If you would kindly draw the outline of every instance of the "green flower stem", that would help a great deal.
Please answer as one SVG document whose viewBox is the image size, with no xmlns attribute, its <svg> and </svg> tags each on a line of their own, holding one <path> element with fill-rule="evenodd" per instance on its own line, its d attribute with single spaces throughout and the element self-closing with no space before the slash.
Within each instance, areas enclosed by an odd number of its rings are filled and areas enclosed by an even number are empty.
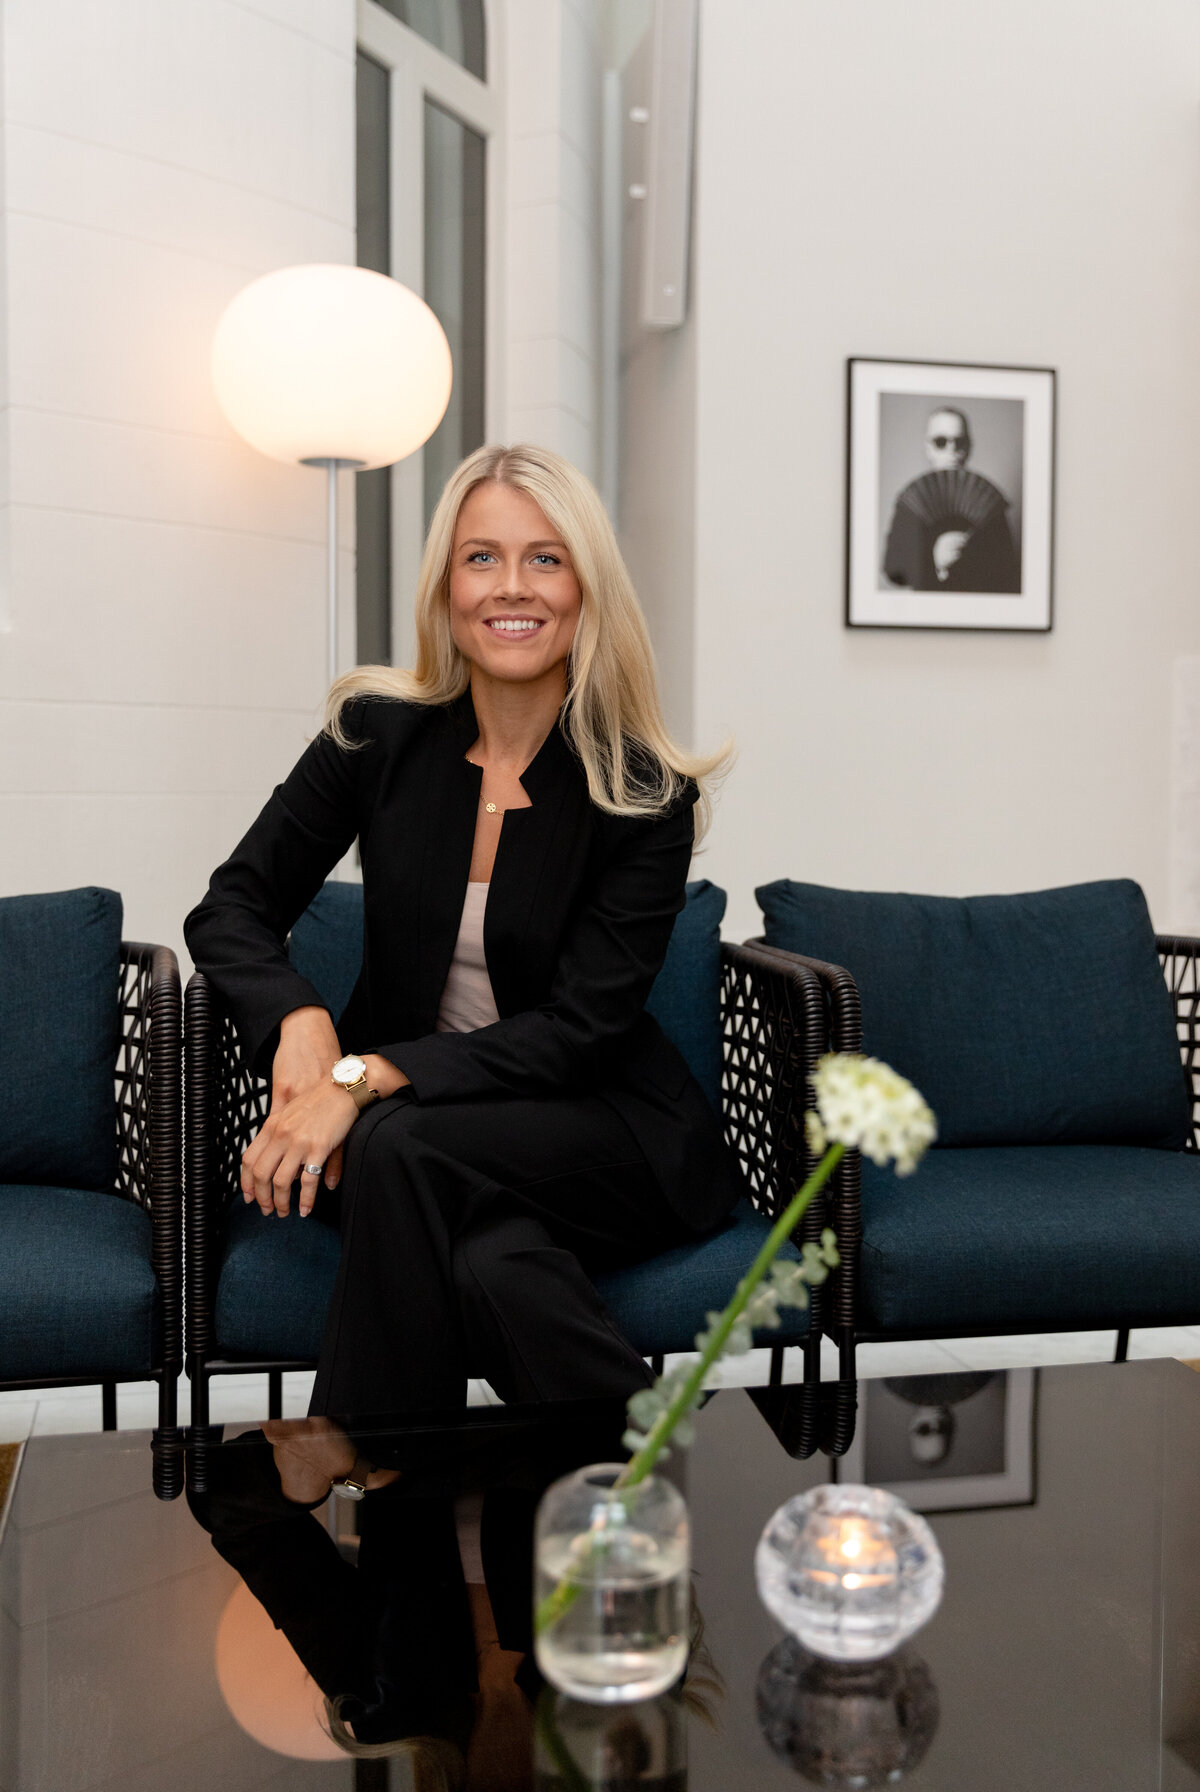
<svg viewBox="0 0 1200 1792">
<path fill-rule="evenodd" d="M 728 1305 L 714 1327 L 693 1368 L 665 1412 L 656 1421 L 646 1439 L 614 1483 L 614 1490 L 636 1485 L 648 1475 L 681 1418 L 690 1410 L 700 1393 L 709 1370 L 722 1353 L 731 1332 L 778 1253 L 844 1156 L 846 1147 L 841 1142 L 830 1146 L 796 1195 L 779 1217 Z M 565 1577 L 538 1605 L 535 1615 L 535 1633 L 540 1635 L 558 1621 L 578 1598 L 582 1583 Z"/>
<path fill-rule="evenodd" d="M 709 1370 L 722 1353 L 730 1333 L 779 1251 L 844 1156 L 846 1147 L 839 1143 L 829 1147 L 804 1184 L 780 1216 L 713 1330 L 691 1373 L 615 1483 L 616 1488 L 636 1485 L 649 1473 L 675 1427 L 697 1399 Z"/>
</svg>

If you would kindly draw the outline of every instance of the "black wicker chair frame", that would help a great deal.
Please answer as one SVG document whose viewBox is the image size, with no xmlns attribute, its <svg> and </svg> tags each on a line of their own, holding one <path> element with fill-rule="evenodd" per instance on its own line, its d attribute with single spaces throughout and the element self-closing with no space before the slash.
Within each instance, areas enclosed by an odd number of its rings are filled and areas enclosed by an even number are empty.
<svg viewBox="0 0 1200 1792">
<path fill-rule="evenodd" d="M 862 1234 L 861 1201 L 861 1159 L 857 1153 L 846 1153 L 830 1199 L 830 1222 L 837 1230 L 842 1266 L 831 1275 L 826 1291 L 827 1309 L 824 1329 L 838 1345 L 839 1377 L 836 1390 L 830 1454 L 844 1453 L 853 1436 L 856 1377 L 855 1351 L 858 1342 L 973 1335 L 963 1329 L 877 1332 L 857 1326 L 856 1313 L 858 1260 Z M 1200 938 L 1158 934 L 1156 944 L 1166 983 L 1174 1003 L 1182 1064 L 1191 1094 L 1193 1125 L 1185 1150 L 1200 1153 Z M 830 1050 L 857 1051 L 863 1048 L 861 1006 L 855 981 L 847 970 L 810 959 L 798 960 L 822 981 L 828 1006 Z M 1152 1312 L 1115 1327 L 1114 1361 L 1126 1361 L 1130 1329 L 1198 1322 L 1200 1311 L 1189 1310 L 1166 1314 Z M 1053 1314 L 1040 1322 L 1024 1322 L 1012 1331 L 1057 1331 L 1062 1325 Z M 754 941 L 762 952 L 777 951 Z M 794 963 L 797 955 L 781 954 Z"/>
<path fill-rule="evenodd" d="M 269 1094 L 266 1083 L 253 1073 L 207 978 L 196 972 L 187 984 L 185 1011 L 187 1300 L 186 1363 L 192 1387 L 191 1482 L 201 1488 L 210 1423 L 209 1379 L 215 1374 L 267 1373 L 269 1417 L 281 1415 L 283 1373 L 313 1368 L 312 1361 L 250 1358 L 218 1352 L 214 1318 L 225 1215 L 238 1190 L 240 1156 L 267 1115 Z M 811 1167 L 803 1127 L 807 1075 L 827 1044 L 828 1000 L 816 969 L 789 953 L 723 943 L 721 996 L 724 1048 L 723 1099 L 725 1131 L 756 1207 L 775 1218 Z M 809 1455 L 821 1444 L 820 1353 L 824 1290 L 816 1290 L 809 1341 L 803 1345 L 804 1381 L 803 1413 L 792 1418 L 790 1447 L 796 1455 Z M 800 1239 L 815 1238 L 829 1220 L 827 1208 L 814 1206 L 801 1228 Z M 772 1388 L 782 1384 L 784 1348 L 773 1348 L 770 1377 Z"/>
<path fill-rule="evenodd" d="M 118 1156 L 114 1194 L 147 1210 L 151 1221 L 151 1261 L 158 1288 L 159 1316 L 156 1361 L 150 1373 L 159 1386 L 158 1425 L 152 1436 L 153 1487 L 160 1499 L 174 1499 L 183 1489 L 184 1440 L 177 1413 L 178 1380 L 182 1367 L 183 1310 L 182 1193 L 181 983 L 177 958 L 168 947 L 124 941 L 121 947 L 121 1030 L 116 1073 Z M 0 1381 L 3 1391 L 80 1385 L 90 1380 L 85 1376 Z M 101 1382 L 102 1428 L 113 1431 L 117 1424 L 117 1380 Z"/>
</svg>

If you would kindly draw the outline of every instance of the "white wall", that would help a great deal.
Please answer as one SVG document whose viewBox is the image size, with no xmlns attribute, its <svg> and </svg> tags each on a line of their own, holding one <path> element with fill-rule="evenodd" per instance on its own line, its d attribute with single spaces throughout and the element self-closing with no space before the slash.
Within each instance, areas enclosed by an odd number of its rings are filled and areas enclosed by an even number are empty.
<svg viewBox="0 0 1200 1792">
<path fill-rule="evenodd" d="M 963 893 L 1028 888 L 1120 873 L 1140 879 L 1160 924 L 1200 925 L 1200 875 L 1188 913 L 1169 912 L 1172 661 L 1200 650 L 1200 429 L 1200 14 L 1189 0 L 1057 0 L 964 6 L 953 0 L 867 0 L 836 8 L 811 0 L 701 0 L 695 265 L 696 399 L 694 739 L 709 746 L 732 730 L 741 748 L 702 870 L 730 889 L 729 934 L 755 931 L 754 883 L 782 875 L 849 886 Z M 842 625 L 845 358 L 854 354 L 1057 366 L 1060 374 L 1056 621 L 1050 636 L 848 631 Z"/>
<path fill-rule="evenodd" d="M 600 412 L 600 250 L 602 17 L 599 0 L 510 0 L 505 12 L 508 214 L 506 254 L 508 359 L 506 439 L 532 441 L 561 452 L 594 478 L 599 470 Z"/>
<path fill-rule="evenodd" d="M 319 474 L 271 463 L 238 442 L 218 412 L 207 371 L 210 337 L 225 302 L 255 274 L 293 261 L 353 261 L 354 8 L 351 0 L 6 0 L 3 10 L 4 291 L 11 580 L 0 616 L 0 894 L 101 882 L 125 893 L 127 936 L 179 944 L 182 915 L 313 729 L 324 683 L 324 506 Z"/>
</svg>

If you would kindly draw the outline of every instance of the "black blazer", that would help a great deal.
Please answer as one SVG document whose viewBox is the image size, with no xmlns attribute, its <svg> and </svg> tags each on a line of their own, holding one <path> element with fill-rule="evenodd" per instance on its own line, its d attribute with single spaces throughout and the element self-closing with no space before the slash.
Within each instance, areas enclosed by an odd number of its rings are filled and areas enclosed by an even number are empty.
<svg viewBox="0 0 1200 1792">
<path fill-rule="evenodd" d="M 286 957 L 286 935 L 357 835 L 364 890 L 364 966 L 338 1028 L 344 1050 L 381 1053 L 405 1072 L 420 1103 L 593 1093 L 616 1109 L 633 1132 L 669 1203 L 690 1228 L 707 1231 L 737 1198 L 736 1175 L 715 1115 L 679 1053 L 643 1008 L 682 906 L 693 841 L 694 786 L 660 819 L 607 816 L 591 803 L 581 765 L 556 725 L 521 779 L 532 805 L 505 814 L 485 916 L 485 955 L 500 1020 L 472 1033 L 436 1033 L 434 1024 L 457 936 L 470 867 L 482 774 L 464 755 L 479 734 L 469 692 L 449 706 L 425 706 L 385 699 L 357 699 L 343 714 L 350 752 L 320 734 L 272 797 L 184 924 L 188 950 L 225 1002 L 259 1074 L 269 1075 L 281 1018 L 299 1006 L 326 1004 Z"/>
</svg>

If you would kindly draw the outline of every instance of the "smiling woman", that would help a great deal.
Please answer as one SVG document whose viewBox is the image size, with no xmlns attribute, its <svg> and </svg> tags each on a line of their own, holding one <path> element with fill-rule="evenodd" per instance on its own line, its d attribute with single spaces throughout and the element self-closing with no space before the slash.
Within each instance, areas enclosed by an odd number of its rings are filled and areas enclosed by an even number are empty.
<svg viewBox="0 0 1200 1792">
<path fill-rule="evenodd" d="M 452 475 L 431 523 L 416 596 L 418 657 L 413 671 L 365 666 L 330 691 L 327 726 L 268 804 L 186 923 L 189 950 L 223 997 L 255 1064 L 272 1078 L 271 1115 L 243 1159 L 242 1192 L 266 1214 L 310 1213 L 341 1223 L 343 1255 L 314 1390 L 314 1414 L 397 1412 L 462 1404 L 467 1374 L 484 1375 L 506 1400 L 627 1396 L 651 1378 L 600 1302 L 589 1272 L 652 1255 L 712 1227 L 734 1202 L 737 1181 L 713 1111 L 679 1055 L 644 1009 L 683 899 L 704 783 L 723 763 L 679 750 L 663 725 L 646 627 L 599 497 L 578 470 L 544 449 L 480 449 Z M 338 1026 L 314 989 L 290 967 L 285 935 L 357 834 L 363 864 L 364 969 Z"/>
</svg>

